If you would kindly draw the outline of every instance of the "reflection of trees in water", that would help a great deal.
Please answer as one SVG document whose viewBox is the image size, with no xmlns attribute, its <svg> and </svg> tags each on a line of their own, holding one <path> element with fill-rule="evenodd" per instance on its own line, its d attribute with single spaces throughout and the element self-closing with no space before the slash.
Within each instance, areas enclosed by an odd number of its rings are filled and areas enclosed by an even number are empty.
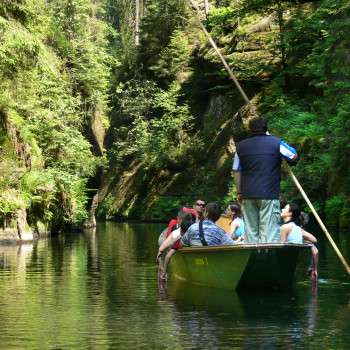
<svg viewBox="0 0 350 350">
<path fill-rule="evenodd" d="M 4 245 L 0 247 L 0 268 L 4 270 L 10 270 L 15 267 L 16 267 L 18 259 L 20 259 L 23 257 L 23 253 L 21 252 L 32 251 L 32 245 L 27 245 L 26 243 L 26 247 L 22 247 L 22 245 L 18 245 L 14 244 L 12 245 Z"/>
<path fill-rule="evenodd" d="M 137 344 L 141 347 L 152 347 L 159 348 L 159 343 L 164 341 L 156 335 L 160 333 L 170 334 L 167 329 L 173 325 L 167 314 L 162 314 L 156 292 L 156 273 L 157 269 L 155 261 L 156 244 L 160 229 L 149 231 L 148 225 L 108 223 L 97 229 L 98 254 L 101 261 L 101 273 L 105 276 L 102 292 L 106 308 L 105 325 L 112 348 L 124 347 L 128 344 Z"/>
<path fill-rule="evenodd" d="M 309 343 L 326 344 L 331 348 L 336 344 L 344 345 L 349 321 L 349 293 L 336 280 L 332 286 L 320 284 L 319 296 L 312 296 L 309 283 L 299 285 L 291 292 L 235 292 L 181 285 L 170 281 L 160 297 L 157 292 L 157 269 L 154 259 L 160 226 L 117 224 L 111 223 L 97 227 L 97 231 L 87 231 L 82 234 L 69 234 L 49 240 L 43 240 L 31 245 L 0 247 L 0 332 L 0 346 L 9 334 L 5 331 L 11 328 L 13 333 L 23 332 L 23 337 L 18 339 L 20 349 L 20 339 L 30 339 L 34 348 L 55 346 L 64 348 L 69 344 L 97 348 L 97 344 L 108 344 L 111 348 L 130 347 L 159 348 L 163 347 L 186 348 L 221 348 L 234 346 L 244 348 L 279 348 L 308 347 Z M 333 335 L 326 341 L 321 340 L 327 332 Z M 31 325 L 26 329 L 22 330 L 23 325 Z M 41 330 L 45 330 L 44 338 Z"/>
<path fill-rule="evenodd" d="M 349 297 L 346 303 L 345 303 L 343 307 L 337 309 L 336 316 L 333 320 L 332 324 L 330 328 L 336 332 L 332 332 L 334 336 L 338 338 L 338 342 L 339 341 L 348 345 L 350 342 L 350 302 Z M 346 339 L 344 339 L 344 335 L 346 335 Z M 338 347 L 341 348 L 341 345 Z"/>
<path fill-rule="evenodd" d="M 33 244 L 29 243 L 24 244 L 20 244 L 6 245 L 0 247 L 0 266 L 1 270 L 5 271 L 9 271 L 16 272 L 16 284 L 22 284 L 25 282 L 25 278 L 27 267 L 28 262 L 33 254 Z"/>
<path fill-rule="evenodd" d="M 249 293 L 242 290 L 238 295 L 234 292 L 210 289 L 202 287 L 197 287 L 187 284 L 170 282 L 165 292 L 164 288 L 160 289 L 162 298 L 166 297 L 169 304 L 174 305 L 170 309 L 173 314 L 174 321 L 181 333 L 187 334 L 182 345 L 190 344 L 194 347 L 219 348 L 232 345 L 241 348 L 253 349 L 258 348 L 274 349 L 281 348 L 290 348 L 299 344 L 306 344 L 315 331 L 317 310 L 317 294 L 312 294 L 310 290 L 303 290 L 301 296 L 295 291 L 285 293 L 270 291 L 266 292 L 256 291 Z"/>
<path fill-rule="evenodd" d="M 164 312 L 169 312 L 172 314 L 173 330 L 173 335 L 178 341 L 178 346 L 185 348 L 205 348 L 216 349 L 220 348 L 220 340 L 223 336 L 224 328 L 221 328 L 216 315 L 229 311 L 223 305 L 223 301 L 228 301 L 226 305 L 231 304 L 230 300 L 234 300 L 232 305 L 236 303 L 237 299 L 234 292 L 229 292 L 216 289 L 203 288 L 176 281 L 172 281 L 169 285 L 162 283 L 159 286 L 159 290 L 160 296 L 164 303 Z M 223 296 L 228 298 L 221 299 Z"/>
<path fill-rule="evenodd" d="M 311 291 L 309 299 L 307 306 L 306 319 L 304 330 L 306 336 L 313 336 L 315 331 L 317 322 L 318 300 L 318 292 L 317 283 L 313 282 L 311 287 Z"/>
<path fill-rule="evenodd" d="M 137 340 L 137 332 L 141 333 L 147 326 L 147 319 L 140 299 L 150 300 L 148 293 L 150 278 L 155 279 L 150 283 L 156 288 L 155 270 L 145 268 L 144 262 L 137 263 L 137 254 L 136 243 L 140 237 L 127 225 L 112 225 L 108 227 L 104 225 L 98 234 L 94 231 L 87 231 L 82 234 L 67 234 L 48 240 L 43 240 L 36 243 L 29 254 L 24 255 L 24 246 L 14 246 L 7 251 L 3 250 L 0 260 L 2 270 L 23 271 L 21 275 L 17 273 L 12 279 L 3 276 L 0 291 L 6 303 L 6 314 L 11 315 L 11 320 L 19 321 L 12 325 L 14 330 L 21 324 L 27 324 L 37 330 L 46 329 L 49 335 L 41 346 L 47 347 L 49 343 L 58 344 L 64 339 L 69 343 L 78 344 L 82 341 L 88 346 L 93 346 L 98 339 L 114 341 L 118 342 L 118 337 L 123 331 L 124 339 L 129 336 L 131 341 Z M 16 303 L 6 296 L 6 291 L 14 287 L 14 282 L 24 281 L 15 291 L 16 295 L 21 297 Z M 12 312 L 15 305 L 22 310 L 17 319 Z M 154 304 L 158 303 L 154 292 Z M 151 313 L 152 306 L 146 313 Z"/>
<path fill-rule="evenodd" d="M 348 349 L 350 341 L 350 282 L 340 283 L 339 281 L 331 280 L 327 281 L 324 281 L 319 285 L 317 311 L 318 319 L 317 326 L 314 330 L 314 344 L 320 348 L 329 349 Z"/>
<path fill-rule="evenodd" d="M 326 279 L 336 279 L 340 281 L 347 281 L 349 276 L 343 272 L 345 272 L 344 268 L 336 254 L 333 248 L 318 225 L 310 225 L 309 231 L 312 232 L 316 235 L 318 241 L 319 255 L 319 278 Z M 329 227 L 330 231 L 333 238 L 339 249 L 348 262 L 350 259 L 350 236 L 347 231 L 338 231 L 333 227 Z"/>
<path fill-rule="evenodd" d="M 296 289 L 289 291 L 270 291 L 249 293 L 245 292 L 240 293 L 240 298 L 245 311 L 245 317 L 247 324 L 248 333 L 253 335 L 245 339 L 243 343 L 245 347 L 250 348 L 262 347 L 271 349 L 284 348 L 292 348 L 304 342 L 307 337 L 315 327 L 316 317 L 316 310 L 314 302 L 314 297 L 309 289 L 300 295 Z"/>
</svg>

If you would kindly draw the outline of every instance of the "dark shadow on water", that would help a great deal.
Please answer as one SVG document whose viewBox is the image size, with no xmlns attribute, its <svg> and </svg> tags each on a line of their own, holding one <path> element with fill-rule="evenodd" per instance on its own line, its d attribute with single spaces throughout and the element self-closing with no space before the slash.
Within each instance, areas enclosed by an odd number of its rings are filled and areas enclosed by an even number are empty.
<svg viewBox="0 0 350 350">
<path fill-rule="evenodd" d="M 242 291 L 238 292 L 227 290 L 208 288 L 174 280 L 167 283 L 159 283 L 160 299 L 169 303 L 175 314 L 174 319 L 180 329 L 189 328 L 195 330 L 196 335 L 191 337 L 190 341 L 200 347 L 207 347 L 209 337 L 211 346 L 218 348 L 228 346 L 227 341 L 231 340 L 238 348 L 249 349 L 303 348 L 314 335 L 317 328 L 319 304 L 317 290 L 311 284 L 287 291 L 280 292 L 271 290 L 257 291 Z"/>
<path fill-rule="evenodd" d="M 169 299 L 174 301 L 177 307 L 183 311 L 200 310 L 204 310 L 208 312 L 218 313 L 241 314 L 242 310 L 240 301 L 236 292 L 231 290 L 210 288 L 199 286 L 176 280 L 168 282 L 166 294 Z"/>
</svg>

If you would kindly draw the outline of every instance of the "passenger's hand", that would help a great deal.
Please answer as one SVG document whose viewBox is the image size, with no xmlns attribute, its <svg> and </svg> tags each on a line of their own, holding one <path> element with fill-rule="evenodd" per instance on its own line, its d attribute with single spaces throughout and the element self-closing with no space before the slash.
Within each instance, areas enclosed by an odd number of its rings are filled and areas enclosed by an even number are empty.
<svg viewBox="0 0 350 350">
<path fill-rule="evenodd" d="M 167 281 L 168 277 L 166 272 L 162 272 L 159 276 L 160 281 Z"/>
<path fill-rule="evenodd" d="M 156 256 L 156 260 L 158 263 L 160 259 L 163 254 L 163 252 L 162 251 L 158 251 L 157 258 Z"/>
<path fill-rule="evenodd" d="M 242 236 L 238 237 L 235 241 L 236 244 L 239 244 L 244 243 L 244 238 L 245 237 Z"/>
<path fill-rule="evenodd" d="M 237 193 L 237 200 L 240 205 L 242 202 L 242 198 L 243 200 L 242 196 L 243 195 L 239 193 L 238 195 Z"/>
<path fill-rule="evenodd" d="M 313 268 L 314 267 L 309 267 L 307 273 L 309 277 L 312 280 L 310 281 L 316 282 L 318 277 L 318 274 L 317 269 Z"/>
</svg>

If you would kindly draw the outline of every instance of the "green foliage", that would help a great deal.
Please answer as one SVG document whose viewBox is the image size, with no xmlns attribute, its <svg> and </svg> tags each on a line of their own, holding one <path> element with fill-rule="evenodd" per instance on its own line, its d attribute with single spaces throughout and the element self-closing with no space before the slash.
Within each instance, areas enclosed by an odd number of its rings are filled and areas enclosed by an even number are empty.
<svg viewBox="0 0 350 350">
<path fill-rule="evenodd" d="M 0 214 L 3 216 L 7 216 L 10 214 L 15 213 L 17 209 L 23 208 L 26 204 L 26 198 L 20 193 L 15 190 L 10 190 L 3 192 L 0 196 Z"/>
<path fill-rule="evenodd" d="M 106 41 L 107 27 L 105 23 L 96 17 L 96 11 L 91 0 L 77 0 L 73 1 L 69 0 L 61 1 L 56 0 L 51 2 L 52 16 L 52 25 L 51 44 L 64 61 L 66 66 L 72 74 L 72 82 L 77 93 L 81 95 L 82 110 L 87 111 L 94 108 L 97 104 L 104 104 L 106 101 L 106 91 L 108 87 L 108 80 L 109 76 L 108 65 L 109 57 L 106 51 L 107 39 Z"/>
<path fill-rule="evenodd" d="M 208 20 L 208 25 L 209 27 L 213 27 L 219 25 L 225 25 L 228 23 L 226 22 L 231 22 L 237 15 L 238 14 L 233 7 L 219 7 L 211 10 Z"/>
<path fill-rule="evenodd" d="M 229 156 L 217 150 L 227 147 L 226 136 L 221 143 L 215 137 L 223 137 L 216 128 L 223 127 L 227 113 L 211 106 L 210 94 L 223 94 L 237 109 L 242 101 L 236 97 L 218 58 L 202 34 L 187 0 L 151 0 L 144 2 L 146 9 L 141 15 L 141 46 L 135 45 L 135 2 L 123 0 L 25 0 L 3 0 L 0 9 L 0 220 L 11 217 L 19 208 L 26 208 L 31 224 L 41 219 L 57 228 L 67 223 L 77 223 L 86 217 L 86 181 L 104 161 L 93 156 L 92 149 L 86 137 L 91 119 L 97 115 L 111 126 L 108 136 L 108 154 L 110 165 L 120 173 L 132 162 L 143 165 L 143 179 L 151 179 L 162 170 L 177 177 L 168 192 L 177 190 L 176 197 L 166 192 L 153 195 L 151 209 L 155 218 L 170 214 L 167 210 L 204 193 L 207 199 L 220 201 L 225 206 L 236 194 L 229 175 Z M 213 1 L 206 25 L 238 77 L 243 80 L 251 97 L 261 91 L 259 110 L 269 118 L 271 129 L 298 148 L 301 159 L 294 170 L 318 207 L 331 217 L 348 215 L 350 198 L 349 171 L 350 151 L 350 100 L 350 74 L 348 54 L 350 25 L 350 6 L 348 1 L 323 0 L 307 3 L 268 0 L 230 1 Z M 99 210 L 107 216 L 116 214 L 112 197 L 108 196 Z M 299 196 L 288 179 L 282 186 L 289 198 Z M 139 214 L 131 203 L 125 212 Z M 110 124 L 105 115 L 108 111 L 110 115 Z M 207 120 L 212 113 L 212 122 Z"/>
<path fill-rule="evenodd" d="M 134 17 L 135 10 L 135 2 L 127 0 L 105 0 L 103 3 L 105 21 L 108 23 L 108 30 L 107 34 L 108 44 L 108 51 L 115 61 L 115 65 L 112 65 L 113 73 L 112 80 L 117 84 L 121 81 L 128 80 L 134 73 L 136 68 L 137 54 L 137 48 L 135 44 L 133 15 Z"/>
<path fill-rule="evenodd" d="M 188 66 L 191 55 L 192 49 L 189 42 L 189 39 L 184 32 L 179 30 L 175 30 L 171 36 L 169 44 L 163 49 L 158 60 L 155 65 L 151 66 L 150 69 L 155 72 L 156 76 L 160 78 L 173 79 L 180 73 L 185 71 Z"/>
<path fill-rule="evenodd" d="M 350 76 L 350 70 L 346 64 L 347 56 L 345 48 L 349 43 L 349 39 L 346 33 L 349 24 L 347 20 L 350 10 L 348 2 L 343 1 L 336 5 L 334 2 L 325 0 L 311 11 L 306 12 L 304 17 L 296 16 L 291 19 L 286 39 L 287 54 L 293 64 L 288 67 L 287 72 L 282 72 L 275 85 L 268 89 L 265 94 L 263 108 L 272 121 L 272 127 L 289 141 L 298 146 L 301 157 L 296 171 L 304 186 L 322 211 L 326 213 L 333 223 L 336 217 L 342 217 L 349 203 L 350 190 L 348 179 L 350 175 L 347 164 L 349 160 L 349 126 L 348 118 L 350 111 L 350 106 L 348 96 L 350 87 L 348 83 Z M 291 196 L 293 192 L 292 187 L 285 184 L 285 188 Z M 295 82 L 301 81 L 303 89 L 300 93 L 300 88 Z"/>
<path fill-rule="evenodd" d="M 175 218 L 177 215 L 179 208 L 185 203 L 181 198 L 170 196 L 162 196 L 157 200 L 156 199 L 155 204 L 150 207 L 147 214 L 151 219 L 156 220 L 168 221 L 171 218 Z"/>
<path fill-rule="evenodd" d="M 344 218 L 346 218 L 347 214 L 349 214 L 349 207 L 347 207 L 349 204 L 346 196 L 342 193 L 339 194 L 330 198 L 326 200 L 325 206 L 325 210 L 327 214 L 327 220 L 330 224 L 335 225 L 339 223 L 339 219 Z M 348 217 L 347 220 L 348 222 Z"/>
<path fill-rule="evenodd" d="M 123 138 L 117 140 L 114 144 L 113 150 L 116 158 L 121 160 L 129 156 L 135 157 L 143 162 L 146 168 L 160 169 L 169 165 L 179 163 L 191 149 L 191 143 L 199 140 L 195 137 L 190 140 L 188 132 L 191 130 L 192 117 L 186 104 L 179 104 L 180 93 L 179 88 L 179 84 L 174 82 L 170 87 L 168 91 L 163 91 L 147 83 L 138 91 L 144 95 L 138 94 L 138 99 L 144 101 L 137 105 L 131 97 L 130 104 L 124 102 L 121 117 L 126 114 L 132 119 L 128 122 L 131 127 L 121 129 L 124 133 Z M 133 92 L 128 89 L 122 93 L 127 96 L 133 95 Z M 120 128 L 118 128 L 119 136 L 122 136 Z"/>
<path fill-rule="evenodd" d="M 243 1 L 241 2 L 233 2 L 228 6 L 215 8 L 211 10 L 207 21 L 211 36 L 213 37 L 225 58 L 239 80 L 252 82 L 257 82 L 261 76 L 265 76 L 270 74 L 271 70 L 276 69 L 275 65 L 280 63 L 281 51 L 281 33 L 277 31 L 275 24 L 278 10 L 278 7 L 268 0 L 265 4 L 259 4 L 260 8 L 253 5 L 254 1 Z M 209 43 L 207 43 L 204 55 L 205 59 L 217 65 L 217 69 L 222 75 L 227 76 L 226 72 L 223 68 L 221 61 Z"/>
<path fill-rule="evenodd" d="M 239 14 L 238 10 L 232 7 L 219 7 L 211 10 L 207 21 L 207 25 L 211 31 L 211 35 L 217 38 L 220 38 L 220 36 L 225 35 L 230 30 L 234 30 L 238 25 L 238 20 Z"/>
<path fill-rule="evenodd" d="M 102 116 L 106 108 L 110 61 L 106 51 L 106 36 L 107 26 L 99 19 L 100 13 L 93 2 L 87 0 L 59 1 L 22 1 L 6 2 L 0 13 L 0 115 L 2 123 L 0 143 L 0 171 L 1 175 L 0 188 L 2 195 L 0 199 L 1 214 L 0 220 L 9 215 L 14 215 L 15 211 L 20 208 L 27 210 L 29 220 L 34 226 L 38 220 L 50 223 L 54 229 L 59 229 L 62 225 L 80 223 L 87 215 L 86 182 L 101 162 L 92 153 L 92 148 L 83 133 L 96 109 Z"/>
<path fill-rule="evenodd" d="M 39 43 L 28 31 L 23 28 L 19 28 L 15 24 L 0 18 L 0 23 L 2 42 L 0 49 L 0 68 L 2 77 L 12 79 L 19 71 L 27 69 L 36 64 L 38 57 L 39 47 Z"/>
<path fill-rule="evenodd" d="M 14 18 L 24 24 L 32 17 L 32 11 L 26 5 L 26 0 L 2 0 L 1 3 L 0 12 L 0 16 L 9 19 Z"/>
<path fill-rule="evenodd" d="M 228 207 L 229 204 L 238 202 L 237 201 L 237 192 L 236 187 L 233 180 L 229 185 L 228 191 L 224 197 L 220 199 L 220 202 L 222 210 L 223 210 Z"/>
<path fill-rule="evenodd" d="M 113 200 L 114 202 L 113 196 L 109 193 L 103 200 L 101 204 L 99 206 L 96 213 L 98 218 L 100 218 L 107 219 L 112 218 L 114 213 L 111 212 L 113 205 Z"/>
<path fill-rule="evenodd" d="M 175 30 L 184 28 L 188 21 L 189 15 L 188 0 L 152 0 L 147 5 L 147 10 L 145 16 L 142 21 L 141 40 L 141 44 L 138 57 L 139 60 L 144 66 L 148 70 L 152 67 L 157 65 L 157 62 L 160 58 L 162 50 L 167 47 Z"/>
<path fill-rule="evenodd" d="M 113 146 L 109 151 L 109 157 L 112 162 L 120 163 L 127 157 L 131 157 L 137 152 L 137 148 L 134 143 L 130 140 L 132 136 L 133 140 L 139 136 L 130 130 L 130 126 L 133 122 L 137 126 L 134 120 L 141 120 L 143 117 L 146 120 L 150 118 L 153 110 L 153 96 L 160 91 L 154 82 L 145 80 L 143 81 L 131 80 L 124 84 L 120 83 L 117 87 L 114 99 L 114 111 L 111 119 L 110 138 L 114 141 Z"/>
</svg>

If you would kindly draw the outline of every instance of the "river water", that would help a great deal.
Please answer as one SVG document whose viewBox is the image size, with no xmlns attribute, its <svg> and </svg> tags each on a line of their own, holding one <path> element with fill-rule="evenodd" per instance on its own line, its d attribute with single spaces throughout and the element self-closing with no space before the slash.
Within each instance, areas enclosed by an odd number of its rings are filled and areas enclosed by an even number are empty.
<svg viewBox="0 0 350 350">
<path fill-rule="evenodd" d="M 288 291 L 235 292 L 194 287 L 190 285 L 181 285 L 170 280 L 166 286 L 157 286 L 157 268 L 154 262 L 158 235 L 163 226 L 156 224 L 125 224 L 108 223 L 99 225 L 97 229 L 78 234 L 69 234 L 31 244 L 0 247 L 0 349 L 213 349 L 350 349 L 350 281 L 328 243 L 320 241 L 320 278 L 317 290 L 313 290 L 305 274 L 309 259 L 307 254 L 301 257 L 298 268 L 295 287 Z M 344 234 L 335 237 L 345 255 L 350 258 L 350 239 Z"/>
</svg>

